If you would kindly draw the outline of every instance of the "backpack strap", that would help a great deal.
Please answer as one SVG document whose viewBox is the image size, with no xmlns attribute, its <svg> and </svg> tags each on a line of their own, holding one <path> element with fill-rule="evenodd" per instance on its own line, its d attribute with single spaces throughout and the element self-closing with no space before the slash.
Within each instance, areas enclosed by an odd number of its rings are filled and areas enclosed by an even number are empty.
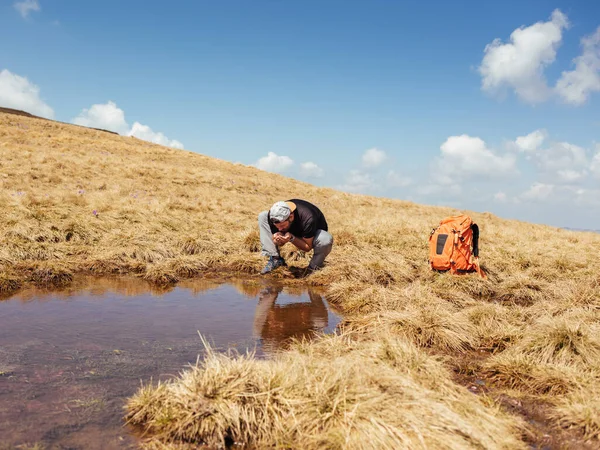
<svg viewBox="0 0 600 450">
<path fill-rule="evenodd" d="M 479 236 L 479 228 L 477 224 L 473 223 L 471 227 L 473 234 L 473 239 L 472 243 L 473 247 L 473 264 L 475 269 L 479 276 L 483 279 L 487 279 L 487 276 L 483 270 L 480 266 L 479 261 L 479 248 L 478 244 Z"/>
<path fill-rule="evenodd" d="M 487 279 L 487 276 L 483 269 L 481 269 L 478 258 L 474 258 L 473 261 L 473 265 L 475 269 L 479 276 L 483 279 Z"/>
<path fill-rule="evenodd" d="M 473 248 L 473 256 L 478 259 L 479 253 L 479 248 L 478 244 L 479 236 L 479 228 L 477 224 L 473 223 L 471 227 L 473 234 L 473 238 L 472 242 Z"/>
</svg>

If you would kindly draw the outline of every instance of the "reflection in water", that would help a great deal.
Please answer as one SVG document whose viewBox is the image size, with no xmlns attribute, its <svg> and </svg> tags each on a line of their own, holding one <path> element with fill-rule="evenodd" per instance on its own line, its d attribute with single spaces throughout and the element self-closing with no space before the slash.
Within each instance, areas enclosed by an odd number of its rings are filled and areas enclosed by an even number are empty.
<svg viewBox="0 0 600 450">
<path fill-rule="evenodd" d="M 176 289 L 184 286 L 192 293 L 197 295 L 209 290 L 215 289 L 224 283 L 214 280 L 197 280 L 184 282 L 176 286 L 159 286 L 151 284 L 140 278 L 127 276 L 117 277 L 105 277 L 81 276 L 74 279 L 73 283 L 65 287 L 45 288 L 30 288 L 14 294 L 0 298 L 0 300 L 8 298 L 17 298 L 22 301 L 38 301 L 50 298 L 66 300 L 78 295 L 85 294 L 95 296 L 103 296 L 107 294 L 117 294 L 121 296 L 132 297 L 143 295 L 149 295 L 157 297 L 162 297 Z"/>
<path fill-rule="evenodd" d="M 205 280 L 190 280 L 164 291 L 157 290 L 142 280 L 131 278 L 89 278 L 76 278 L 72 286 L 58 290 L 28 289 L 0 302 L 0 449 L 38 443 L 44 448 L 100 449 L 129 448 L 136 444 L 136 438 L 122 426 L 122 406 L 142 382 L 162 380 L 176 374 L 189 363 L 194 363 L 203 349 L 197 333 L 201 333 L 218 351 L 233 347 L 242 352 L 255 349 L 259 358 L 287 344 L 290 338 L 311 337 L 315 331 L 332 332 L 339 320 L 318 292 L 272 286 L 255 279 L 226 284 Z"/>
<path fill-rule="evenodd" d="M 262 344 L 265 349 L 274 349 L 290 340 L 290 338 L 298 338 L 307 337 L 318 331 L 324 331 L 328 325 L 328 312 L 321 295 L 312 290 L 308 291 L 310 302 L 296 302 L 280 305 L 276 302 L 283 288 L 270 286 L 261 291 L 258 295 L 258 302 L 254 318 L 253 331 L 254 338 L 262 338 Z"/>
</svg>

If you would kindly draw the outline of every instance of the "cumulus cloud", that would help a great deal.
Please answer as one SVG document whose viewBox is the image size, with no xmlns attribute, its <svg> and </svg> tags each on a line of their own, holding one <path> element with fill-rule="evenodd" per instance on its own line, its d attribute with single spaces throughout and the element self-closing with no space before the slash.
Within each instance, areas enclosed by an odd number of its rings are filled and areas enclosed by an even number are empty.
<svg viewBox="0 0 600 450">
<path fill-rule="evenodd" d="M 558 142 L 552 144 L 549 148 L 537 151 L 535 154 L 535 161 L 541 170 L 548 172 L 557 172 L 563 170 L 570 170 L 585 169 L 588 165 L 588 160 L 585 149 L 573 144 L 565 142 Z"/>
<path fill-rule="evenodd" d="M 467 135 L 450 136 L 441 146 L 441 155 L 434 164 L 432 176 L 440 184 L 449 184 L 469 178 L 497 178 L 517 173 L 516 158 L 511 154 L 506 154 L 502 156 L 496 155 L 492 150 L 488 149 L 484 141 L 480 138 Z"/>
<path fill-rule="evenodd" d="M 550 198 L 554 191 L 555 187 L 554 185 L 535 182 L 537 183 L 532 184 L 530 188 L 519 197 L 524 200 L 539 201 L 544 201 Z"/>
<path fill-rule="evenodd" d="M 600 178 L 600 144 L 598 145 L 597 146 L 598 150 L 594 157 L 593 157 L 590 168 L 592 173 L 598 178 Z"/>
<path fill-rule="evenodd" d="M 582 207 L 596 207 L 600 206 L 600 190 L 574 186 L 563 186 L 537 182 L 532 184 L 530 188 L 519 196 L 519 199 L 528 202 L 545 203 L 551 205 L 576 205 Z"/>
<path fill-rule="evenodd" d="M 562 182 L 570 184 L 577 183 L 585 179 L 587 175 L 587 171 L 583 170 L 579 171 L 570 169 L 565 169 L 563 170 L 558 170 L 557 173 L 558 179 Z"/>
<path fill-rule="evenodd" d="M 539 149 L 547 137 L 547 133 L 546 130 L 535 130 L 535 131 L 525 136 L 517 137 L 516 141 L 514 142 L 515 146 L 519 151 L 527 153 L 529 152 L 533 152 Z"/>
<path fill-rule="evenodd" d="M 504 203 L 508 201 L 506 193 L 500 191 L 494 194 L 494 198 L 497 202 Z"/>
<path fill-rule="evenodd" d="M 539 174 L 543 176 L 546 181 L 551 183 L 574 184 L 580 183 L 586 179 L 591 168 L 588 155 L 585 149 L 573 144 L 566 142 L 547 142 L 548 133 L 544 130 L 537 130 L 527 135 L 519 137 L 512 144 L 517 150 L 525 154 L 530 161 L 537 167 Z"/>
<path fill-rule="evenodd" d="M 37 0 L 25 0 L 19 1 L 13 4 L 14 8 L 20 13 L 23 18 L 27 18 L 32 11 L 39 12 L 41 9 L 39 4 Z"/>
<path fill-rule="evenodd" d="M 286 156 L 280 156 L 273 152 L 268 152 L 267 156 L 262 157 L 255 163 L 255 167 L 259 168 L 259 169 L 271 172 L 280 173 L 285 171 L 291 167 L 295 163 L 290 157 Z"/>
<path fill-rule="evenodd" d="M 371 175 L 367 173 L 363 172 L 359 170 L 351 170 L 347 176 L 343 185 L 338 186 L 339 189 L 343 191 L 355 193 L 366 193 L 373 190 L 377 188 L 376 184 Z"/>
<path fill-rule="evenodd" d="M 131 129 L 125 118 L 125 113 L 114 101 L 109 101 L 105 104 L 94 104 L 88 109 L 83 109 L 78 116 L 70 121 L 75 124 L 93 128 L 98 128 L 116 132 L 123 135 L 132 136 L 143 140 L 161 145 L 180 149 L 184 148 L 183 144 L 177 140 L 171 140 L 161 132 L 155 132 L 148 126 L 135 121 Z"/>
<path fill-rule="evenodd" d="M 416 193 L 425 196 L 436 196 L 442 198 L 450 198 L 459 196 L 463 190 L 461 185 L 455 184 L 445 184 L 432 182 L 425 184 L 420 184 L 415 190 Z"/>
<path fill-rule="evenodd" d="M 323 177 L 325 171 L 314 162 L 305 162 L 300 165 L 300 175 L 310 178 L 318 178 Z"/>
<path fill-rule="evenodd" d="M 526 102 L 533 104 L 546 100 L 551 93 L 544 76 L 544 69 L 555 60 L 557 50 L 562 40 L 562 31 L 569 26 L 568 17 L 556 8 L 548 22 L 539 22 L 527 27 L 521 27 L 513 31 L 510 36 L 510 42 L 504 43 L 498 38 L 485 47 L 483 60 L 479 68 L 479 72 L 482 78 L 482 90 L 492 93 L 497 93 L 507 88 L 513 89 L 517 96 Z"/>
<path fill-rule="evenodd" d="M 586 206 L 596 207 L 600 206 L 600 189 L 594 189 L 579 188 L 571 190 L 574 195 L 570 195 L 568 201 L 572 201 L 574 196 L 574 203 L 580 206 Z"/>
<path fill-rule="evenodd" d="M 155 143 L 157 144 L 174 148 L 183 149 L 184 147 L 182 143 L 176 140 L 171 140 L 166 137 L 162 132 L 155 132 L 148 126 L 140 123 L 136 121 L 133 125 L 131 129 L 127 134 L 129 136 L 133 136 L 146 141 Z"/>
<path fill-rule="evenodd" d="M 376 167 L 382 164 L 387 158 L 386 153 L 383 151 L 376 148 L 372 148 L 365 151 L 365 152 L 362 156 L 362 160 L 364 167 L 371 168 Z"/>
<path fill-rule="evenodd" d="M 105 104 L 94 104 L 88 109 L 83 109 L 80 114 L 71 121 L 72 123 L 83 126 L 104 129 L 122 134 L 127 134 L 129 130 L 129 126 L 126 121 L 124 111 L 117 106 L 115 102 L 110 101 Z"/>
<path fill-rule="evenodd" d="M 406 187 L 412 184 L 411 178 L 403 176 L 393 170 L 390 170 L 387 175 L 386 180 L 388 187 L 395 188 Z"/>
<path fill-rule="evenodd" d="M 573 60 L 575 64 L 575 70 L 562 72 L 562 74 L 556 85 L 556 91 L 561 98 L 566 102 L 575 105 L 581 105 L 586 102 L 591 93 L 596 91 L 600 91 L 600 27 L 598 27 L 595 33 L 589 36 L 582 38 L 581 43 L 583 50 L 582 54 Z"/>
<path fill-rule="evenodd" d="M 47 118 L 54 118 L 54 113 L 53 109 L 40 99 L 39 93 L 40 91 L 39 87 L 32 83 L 26 78 L 12 73 L 5 69 L 0 72 L 0 104 L 5 107 L 23 110 L 32 114 Z"/>
</svg>

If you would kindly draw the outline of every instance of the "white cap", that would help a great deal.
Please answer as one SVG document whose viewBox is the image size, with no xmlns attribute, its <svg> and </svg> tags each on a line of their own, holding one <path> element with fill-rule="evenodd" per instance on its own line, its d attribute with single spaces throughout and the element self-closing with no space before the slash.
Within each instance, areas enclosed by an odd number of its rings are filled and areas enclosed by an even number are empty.
<svg viewBox="0 0 600 450">
<path fill-rule="evenodd" d="M 269 214 L 271 221 L 276 222 L 281 222 L 287 220 L 292 212 L 296 209 L 296 205 L 292 202 L 278 201 L 271 208 Z"/>
</svg>

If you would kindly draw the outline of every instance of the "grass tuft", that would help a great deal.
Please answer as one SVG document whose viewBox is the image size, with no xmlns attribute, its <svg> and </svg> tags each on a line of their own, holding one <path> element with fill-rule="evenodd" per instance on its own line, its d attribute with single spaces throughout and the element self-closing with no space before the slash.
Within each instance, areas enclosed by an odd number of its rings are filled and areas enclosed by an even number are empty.
<svg viewBox="0 0 600 450">
<path fill-rule="evenodd" d="M 47 264 L 41 265 L 33 270 L 29 279 L 36 285 L 42 287 L 62 287 L 70 285 L 73 280 L 73 275 L 71 271 L 59 265 L 47 263 Z"/>
<path fill-rule="evenodd" d="M 572 392 L 566 396 L 558 399 L 551 413 L 551 417 L 560 427 L 575 431 L 582 434 L 586 441 L 597 443 L 600 439 L 600 390 L 599 392 L 596 383 L 580 388 Z"/>
<path fill-rule="evenodd" d="M 175 380 L 152 387 L 142 387 L 126 406 L 128 422 L 146 427 L 166 442 L 205 444 L 211 446 L 223 446 L 232 441 L 260 448 L 268 446 L 311 449 L 330 448 L 358 449 L 367 446 L 378 448 L 525 448 L 518 438 L 522 424 L 499 409 L 486 406 L 466 390 L 455 385 L 442 365 L 404 340 L 383 336 L 377 341 L 355 341 L 349 334 L 324 338 L 316 343 L 298 343 L 286 352 L 278 354 L 274 359 L 259 361 L 248 355 L 221 355 L 207 348 L 205 358 L 196 366 L 184 372 Z"/>
<path fill-rule="evenodd" d="M 592 328 L 586 324 L 580 316 L 563 316 L 554 317 L 544 317 L 524 332 L 521 340 L 508 350 L 509 353 L 527 356 L 528 360 L 537 364 L 576 366 L 583 368 L 593 364 L 597 364 L 600 359 L 600 340 L 597 329 Z"/>
<path fill-rule="evenodd" d="M 550 395 L 560 395 L 568 392 L 578 385 L 578 373 L 573 367 L 532 362 L 527 356 L 511 352 L 504 352 L 494 356 L 484 363 L 481 374 L 499 386 L 513 389 L 533 395 L 545 396 Z"/>
<path fill-rule="evenodd" d="M 0 265 L 0 294 L 9 294 L 19 289 L 23 285 L 19 277 L 13 273 L 6 272 Z"/>
</svg>

